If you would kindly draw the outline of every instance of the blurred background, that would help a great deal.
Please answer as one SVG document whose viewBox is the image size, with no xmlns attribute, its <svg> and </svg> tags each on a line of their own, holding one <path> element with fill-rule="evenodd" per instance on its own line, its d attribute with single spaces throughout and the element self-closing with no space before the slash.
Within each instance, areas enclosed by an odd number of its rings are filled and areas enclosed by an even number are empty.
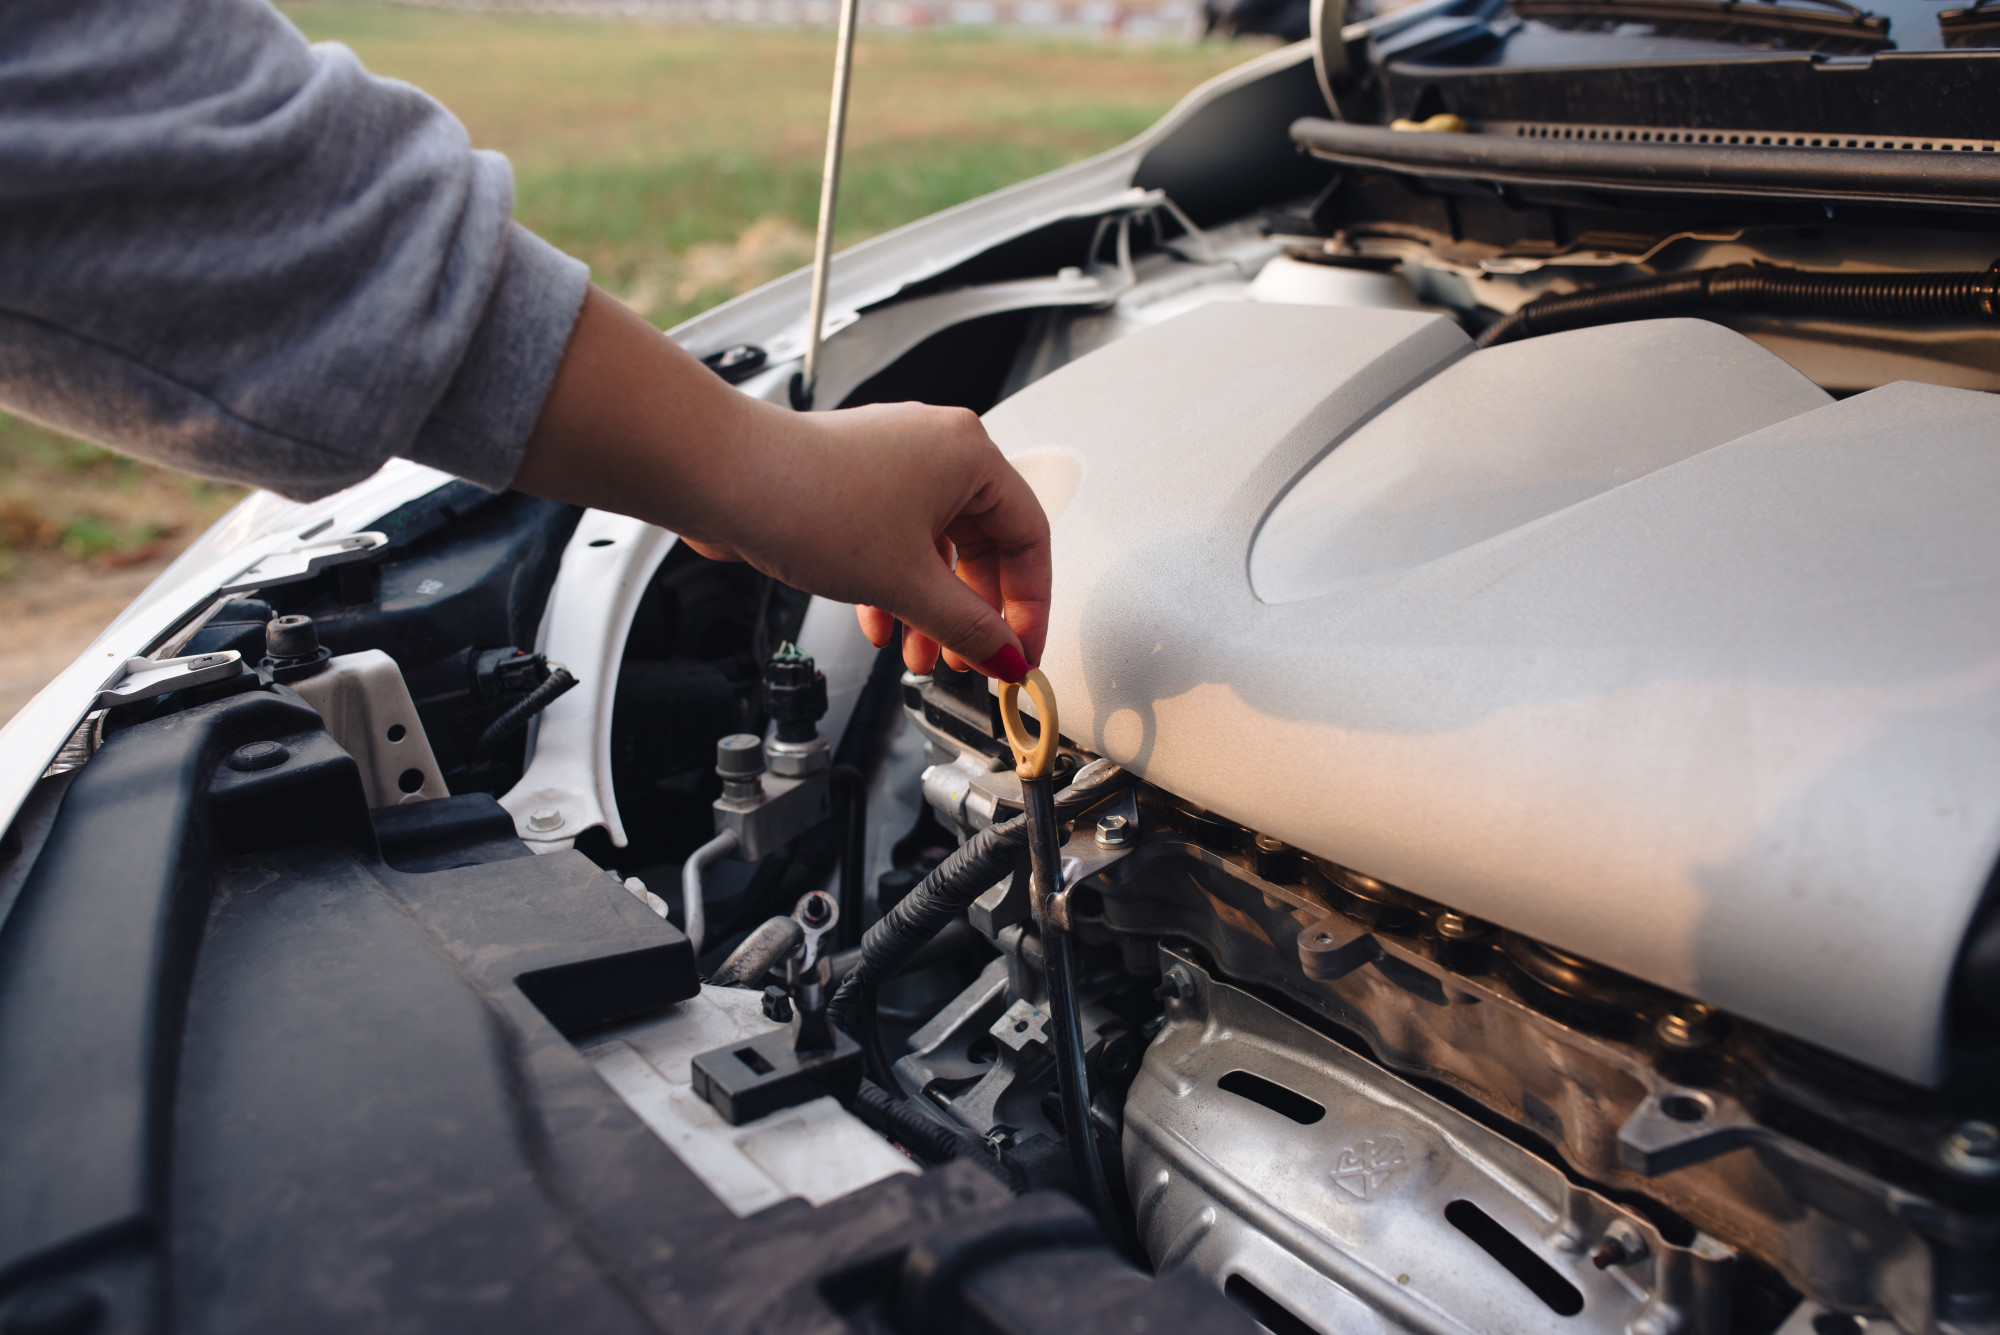
<svg viewBox="0 0 2000 1335">
<path fill-rule="evenodd" d="M 591 265 L 595 280 L 664 329 L 810 260 L 832 68 L 833 0 L 469 0 L 421 5 L 311 0 L 279 6 L 312 39 L 347 43 L 372 70 L 422 86 L 463 119 L 476 145 L 503 151 L 514 163 L 520 221 Z M 1113 146 L 1141 131 L 1202 80 L 1271 46 L 1275 36 L 1231 36 L 1232 19 L 1185 0 L 863 0 L 837 237 L 841 246 Z M 11 717 L 186 545 L 243 492 L 143 465 L 0 414 L 0 647 L 0 723 Z M 1281 3 L 1269 15 L 1280 26 L 1292 20 Z"/>
</svg>

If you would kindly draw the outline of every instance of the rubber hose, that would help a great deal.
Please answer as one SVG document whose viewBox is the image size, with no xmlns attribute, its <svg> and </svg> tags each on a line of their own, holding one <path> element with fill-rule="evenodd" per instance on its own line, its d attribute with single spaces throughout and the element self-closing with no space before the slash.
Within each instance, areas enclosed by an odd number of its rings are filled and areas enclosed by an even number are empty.
<svg viewBox="0 0 2000 1335">
<path fill-rule="evenodd" d="M 525 697 L 500 715 L 483 731 L 472 749 L 471 763 L 476 766 L 485 765 L 501 743 L 526 726 L 529 721 L 556 699 L 579 683 L 565 666 L 555 665 L 549 675 Z"/>
<path fill-rule="evenodd" d="M 871 1079 L 861 1081 L 852 1107 L 857 1117 L 872 1128 L 935 1165 L 963 1158 L 990 1170 L 1017 1196 L 1025 1194 L 1031 1186 L 1024 1169 L 1012 1156 L 997 1150 L 968 1131 L 941 1123 L 894 1097 Z"/>
<path fill-rule="evenodd" d="M 1490 326 L 1476 341 L 1482 348 L 1537 335 L 1617 322 L 1718 309 L 1857 319 L 1990 319 L 2000 316 L 2000 263 L 1982 272 L 1927 272 L 1898 274 L 1814 272 L 1768 266 L 1736 265 L 1570 293 L 1541 296 Z"/>
<path fill-rule="evenodd" d="M 775 964 L 797 949 L 804 939 L 804 928 L 790 916 L 777 916 L 769 919 L 751 932 L 725 960 L 708 981 L 719 986 L 756 987 Z"/>
</svg>

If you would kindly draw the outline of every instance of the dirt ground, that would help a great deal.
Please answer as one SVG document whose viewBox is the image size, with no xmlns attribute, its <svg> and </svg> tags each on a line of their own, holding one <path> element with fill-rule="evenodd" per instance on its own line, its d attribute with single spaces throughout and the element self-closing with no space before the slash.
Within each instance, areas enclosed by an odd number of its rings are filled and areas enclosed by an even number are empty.
<svg viewBox="0 0 2000 1335">
<path fill-rule="evenodd" d="M 8 630 L 0 645 L 0 726 L 13 717 L 52 677 L 68 666 L 91 641 L 171 561 L 174 551 L 161 551 L 143 561 L 113 570 L 56 558 L 36 559 L 0 584 L 0 623 Z"/>
</svg>

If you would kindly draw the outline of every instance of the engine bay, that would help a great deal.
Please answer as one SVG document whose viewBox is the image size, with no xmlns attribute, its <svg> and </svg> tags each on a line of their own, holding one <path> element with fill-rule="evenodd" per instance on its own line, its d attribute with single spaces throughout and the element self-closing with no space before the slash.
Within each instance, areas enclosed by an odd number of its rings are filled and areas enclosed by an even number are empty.
<svg viewBox="0 0 2000 1335">
<path fill-rule="evenodd" d="M 1047 659 L 1059 910 L 1033 889 L 1028 789 L 990 682 L 943 668 L 917 675 L 861 638 L 849 612 L 624 517 L 474 487 L 407 464 L 312 508 L 256 498 L 195 548 L 8 737 L 49 734 L 0 854 L 0 1329 L 26 1331 L 288 1329 L 1480 1332 L 1977 1335 L 2000 1327 L 2000 613 L 1990 499 L 2000 487 L 1992 61 L 1964 47 L 1883 44 L 1911 26 L 1675 11 L 1636 35 L 1581 7 L 1428 0 L 1376 15 L 1318 5 L 1316 38 L 1225 75 L 1134 147 L 858 247 L 845 259 L 819 385 L 824 406 L 917 398 L 976 409 L 1052 519 L 1057 592 Z M 743 392 L 781 402 L 799 350 L 797 277 L 710 312 L 677 335 Z"/>
</svg>

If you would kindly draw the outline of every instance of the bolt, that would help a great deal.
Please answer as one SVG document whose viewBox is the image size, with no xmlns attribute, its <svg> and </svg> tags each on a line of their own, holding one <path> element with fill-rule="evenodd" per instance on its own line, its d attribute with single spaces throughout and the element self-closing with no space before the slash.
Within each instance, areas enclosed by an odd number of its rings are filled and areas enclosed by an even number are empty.
<svg viewBox="0 0 2000 1335">
<path fill-rule="evenodd" d="M 1607 1229 L 1604 1237 L 1591 1255 L 1592 1264 L 1599 1270 L 1635 1264 L 1645 1258 L 1649 1249 L 1644 1236 L 1630 1224 L 1622 1220 L 1615 1220 Z"/>
<path fill-rule="evenodd" d="M 1103 816 L 1097 823 L 1096 841 L 1099 846 L 1107 849 L 1128 847 L 1134 840 L 1135 834 L 1132 821 L 1120 813 Z"/>
<path fill-rule="evenodd" d="M 1723 1019 L 1714 1007 L 1698 1002 L 1685 1002 L 1677 1005 L 1660 1017 L 1655 1026 L 1655 1034 L 1661 1044 L 1670 1049 L 1686 1051 L 1710 1046 L 1722 1036 Z"/>
<path fill-rule="evenodd" d="M 766 1018 L 776 1023 L 789 1023 L 793 1017 L 792 999 L 786 988 L 777 984 L 764 987 L 762 994 L 762 1012 Z"/>
<path fill-rule="evenodd" d="M 1960 1123 L 1947 1134 L 1940 1147 L 1940 1154 L 1947 1165 L 1962 1172 L 1979 1177 L 2000 1176 L 2000 1126 L 1981 1120 L 1967 1120 Z"/>
<path fill-rule="evenodd" d="M 531 812 L 527 822 L 530 830 L 537 832 L 550 832 L 561 828 L 565 822 L 565 818 L 560 809 L 552 807 L 544 807 Z"/>
<path fill-rule="evenodd" d="M 1196 993 L 1195 980 L 1188 970 L 1180 966 L 1173 966 L 1163 976 L 1162 982 L 1153 992 L 1156 999 L 1165 1000 L 1172 999 L 1185 1002 L 1193 999 Z"/>
<path fill-rule="evenodd" d="M 1474 940 L 1485 935 L 1489 929 L 1488 924 L 1476 918 L 1447 910 L 1438 916 L 1435 923 L 1435 929 L 1438 936 L 1445 941 L 1458 942 Z"/>
</svg>

